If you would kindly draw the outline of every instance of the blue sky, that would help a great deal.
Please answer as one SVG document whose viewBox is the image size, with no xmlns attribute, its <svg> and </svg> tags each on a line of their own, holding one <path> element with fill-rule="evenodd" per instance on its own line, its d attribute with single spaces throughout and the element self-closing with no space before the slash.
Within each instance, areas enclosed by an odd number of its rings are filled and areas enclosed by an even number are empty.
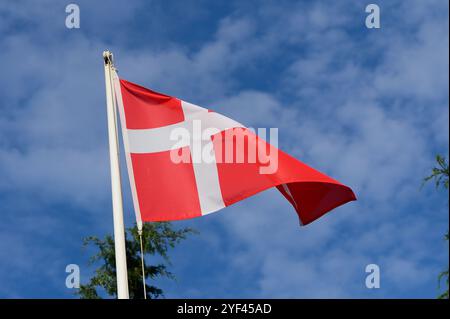
<svg viewBox="0 0 450 319">
<path fill-rule="evenodd" d="M 416 297 L 434 298 L 438 294 L 437 274 L 448 265 L 448 245 L 441 239 L 448 228 L 448 193 L 436 191 L 431 184 L 420 189 L 422 178 L 431 171 L 436 153 L 448 155 L 449 114 L 448 1 L 375 1 L 381 7 L 381 30 L 365 28 L 365 1 L 111 1 L 106 5 L 97 1 L 76 1 L 81 10 L 81 29 L 65 28 L 65 1 L 40 0 L 36 1 L 2 1 L 0 5 L 0 135 L 0 298 L 41 297 L 72 298 L 73 292 L 65 287 L 65 265 L 72 263 L 80 264 L 83 283 L 93 271 L 86 263 L 90 253 L 81 249 L 82 237 L 112 233 L 112 225 L 102 52 L 106 48 L 114 52 L 119 73 L 123 78 L 220 112 L 252 127 L 279 127 L 280 148 L 353 188 L 359 201 L 347 204 L 308 226 L 300 228 L 293 208 L 276 190 L 270 190 L 207 217 L 174 223 L 176 227 L 191 226 L 201 232 L 170 252 L 177 281 L 158 280 L 167 297 L 381 298 Z M 370 290 L 365 287 L 365 267 L 374 262 L 381 268 L 381 289 Z M 134 222 L 129 186 L 125 183 L 125 217 L 128 227 Z"/>
</svg>

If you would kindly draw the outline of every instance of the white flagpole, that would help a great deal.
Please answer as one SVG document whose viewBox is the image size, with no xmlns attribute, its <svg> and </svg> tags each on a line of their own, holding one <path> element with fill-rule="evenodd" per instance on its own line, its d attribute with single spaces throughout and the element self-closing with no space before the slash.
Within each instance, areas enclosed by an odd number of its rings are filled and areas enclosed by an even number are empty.
<svg viewBox="0 0 450 319">
<path fill-rule="evenodd" d="M 115 251 L 117 285 L 117 295 L 118 299 L 129 299 L 126 256 L 125 239 L 123 215 L 123 209 L 121 185 L 119 161 L 119 151 L 117 129 L 117 119 L 116 114 L 113 83 L 112 80 L 113 58 L 112 53 L 108 51 L 103 51 L 106 90 L 107 110 L 109 145 L 110 162 L 112 195 L 114 231 Z"/>
</svg>

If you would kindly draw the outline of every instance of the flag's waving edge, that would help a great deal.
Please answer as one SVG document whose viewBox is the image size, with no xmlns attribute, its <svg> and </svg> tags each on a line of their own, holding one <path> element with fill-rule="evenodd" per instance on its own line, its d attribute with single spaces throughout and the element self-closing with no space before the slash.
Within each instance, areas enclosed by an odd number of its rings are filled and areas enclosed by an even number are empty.
<svg viewBox="0 0 450 319">
<path fill-rule="evenodd" d="M 272 187 L 276 187 L 295 209 L 300 219 L 301 224 L 306 225 L 333 209 L 356 199 L 352 189 L 310 167 L 271 145 L 237 122 L 219 114 L 173 97 L 158 93 L 119 78 L 114 71 L 114 84 L 117 104 L 120 117 L 128 172 L 137 221 L 169 221 L 196 217 L 211 213 Z M 261 150 L 271 155 L 251 161 L 236 162 L 237 156 L 247 159 L 252 156 L 246 151 L 240 155 L 238 141 L 244 141 L 248 149 L 256 149 L 258 155 Z M 194 133 L 198 122 L 204 132 L 209 131 L 200 138 L 172 140 L 181 131 Z M 200 161 L 196 146 L 211 151 L 210 161 Z M 272 172 L 261 174 L 261 169 L 269 164 L 272 156 L 277 162 L 277 168 Z M 225 148 L 231 146 L 236 154 L 232 154 L 233 161 L 225 160 L 227 153 Z M 177 163 L 172 160 L 174 152 L 189 160 Z"/>
<path fill-rule="evenodd" d="M 120 81 L 114 69 L 112 74 L 113 80 L 114 89 L 116 106 L 116 111 L 119 110 L 119 114 L 121 125 L 123 139 L 123 143 L 125 151 L 125 155 L 128 175 L 131 188 L 131 191 L 136 218 L 137 225 L 142 225 L 142 219 L 138 200 L 135 179 L 134 181 L 134 174 L 133 167 L 131 159 L 131 154 L 129 150 L 129 141 L 126 127 L 124 123 L 126 123 L 125 118 L 122 95 L 120 85 Z"/>
</svg>

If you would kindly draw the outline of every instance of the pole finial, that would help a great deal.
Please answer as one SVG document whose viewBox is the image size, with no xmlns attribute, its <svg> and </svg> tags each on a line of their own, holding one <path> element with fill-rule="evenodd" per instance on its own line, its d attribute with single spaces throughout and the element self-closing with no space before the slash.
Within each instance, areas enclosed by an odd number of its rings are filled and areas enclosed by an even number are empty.
<svg viewBox="0 0 450 319">
<path fill-rule="evenodd" d="M 113 64 L 113 56 L 112 52 L 108 51 L 110 50 L 105 50 L 103 53 L 104 63 L 107 64 L 111 64 L 112 67 Z"/>
</svg>

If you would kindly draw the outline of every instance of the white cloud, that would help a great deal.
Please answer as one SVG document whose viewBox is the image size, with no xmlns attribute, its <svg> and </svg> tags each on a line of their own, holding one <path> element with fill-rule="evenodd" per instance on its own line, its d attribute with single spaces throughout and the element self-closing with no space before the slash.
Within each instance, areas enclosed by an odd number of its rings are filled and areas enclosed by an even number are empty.
<svg viewBox="0 0 450 319">
<path fill-rule="evenodd" d="M 92 18 L 102 12 L 103 6 L 82 5 L 82 27 L 94 22 L 105 28 L 123 28 L 113 39 L 110 49 L 115 52 L 120 75 L 130 80 L 222 112 L 248 125 L 280 128 L 281 148 L 354 188 L 360 200 L 339 209 L 313 224 L 301 229 L 294 211 L 276 190 L 268 191 L 222 212 L 216 218 L 231 245 L 240 249 L 220 252 L 220 258 L 230 261 L 230 269 L 224 268 L 224 277 L 231 279 L 234 272 L 258 274 L 254 285 L 241 293 L 257 291 L 262 297 L 320 297 L 373 296 L 364 289 L 364 268 L 367 263 L 380 262 L 390 284 L 379 295 L 401 296 L 405 288 L 414 289 L 434 282 L 436 267 L 423 262 L 433 253 L 432 263 L 445 259 L 433 245 L 428 252 L 425 246 L 433 242 L 437 226 L 422 213 L 406 219 L 410 203 L 417 203 L 422 210 L 427 200 L 418 190 L 422 178 L 428 170 L 436 147 L 445 147 L 448 143 L 448 16 L 439 16 L 438 2 L 426 7 L 416 1 L 406 16 L 402 14 L 404 7 L 392 5 L 392 19 L 400 19 L 396 24 L 384 24 L 379 33 L 367 35 L 364 39 L 352 35 L 361 5 L 353 7 L 357 2 L 330 4 L 262 5 L 251 12 L 237 8 L 235 13 L 221 20 L 210 39 L 195 49 L 171 42 L 162 49 L 149 45 L 131 49 L 121 41 L 128 30 L 126 26 L 143 3 L 135 2 L 133 6 L 108 7 L 109 15 L 97 20 Z M 60 14 L 57 8 L 7 6 L 3 4 L 0 10 L 8 10 L 8 19 L 0 21 L 0 31 L 9 30 L 13 15 L 39 26 L 38 32 L 47 35 L 35 38 L 28 27 L 25 32 L 10 32 L 0 39 L 2 70 L 9 76 L 0 78 L 1 113 L 0 118 L 0 189 L 5 192 L 40 198 L 42 206 L 63 201 L 94 212 L 109 199 L 108 164 L 106 150 L 106 126 L 101 52 L 106 46 L 101 29 L 94 32 L 95 43 L 87 32 L 64 38 L 66 30 L 55 29 Z M 257 70 L 256 74 L 270 74 L 266 92 L 240 80 L 247 69 Z M 220 250 L 222 238 L 208 228 L 201 240 Z M 18 244 L 10 263 L 20 263 L 26 254 L 26 241 Z M 265 68 L 275 58 L 284 63 L 274 72 Z M 47 235 L 59 228 L 59 223 L 48 222 Z M 31 212 L 33 207 L 22 207 L 22 211 Z M 46 251 L 36 258 L 49 258 Z M 51 34 L 57 34 L 57 40 L 50 42 Z M 8 247 L 1 247 L 0 253 L 6 254 Z"/>
</svg>

